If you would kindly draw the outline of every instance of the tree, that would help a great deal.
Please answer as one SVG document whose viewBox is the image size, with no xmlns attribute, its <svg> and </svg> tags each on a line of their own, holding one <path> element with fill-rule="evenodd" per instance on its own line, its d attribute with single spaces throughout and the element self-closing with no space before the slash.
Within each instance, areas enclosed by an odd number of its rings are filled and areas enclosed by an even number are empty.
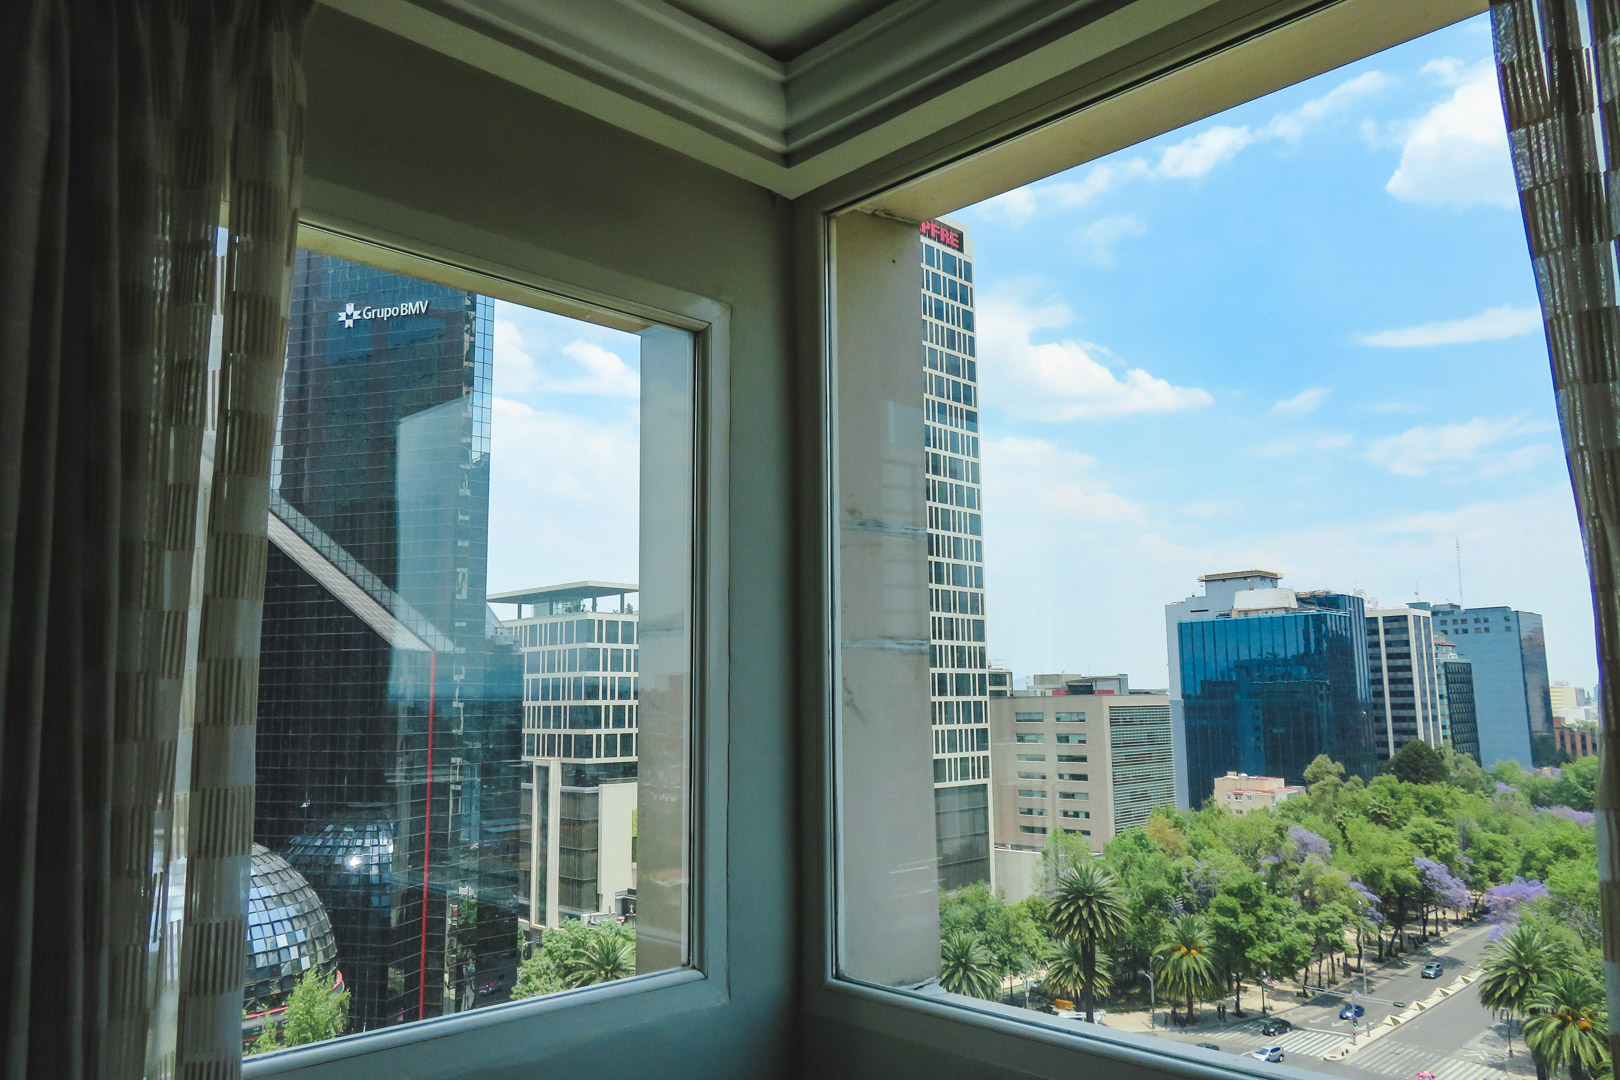
<svg viewBox="0 0 1620 1080">
<path fill-rule="evenodd" d="M 988 951 L 998 975 L 1015 974 L 1029 970 L 1040 957 L 1047 945 L 1036 916 L 1041 910 L 1040 902 L 1007 906 L 998 892 L 993 894 L 986 885 L 978 883 L 940 900 L 941 937 L 960 932 L 974 935 Z"/>
<path fill-rule="evenodd" d="M 1240 1012 L 1243 984 L 1276 965 L 1277 970 L 1284 970 L 1274 947 L 1283 937 L 1300 936 L 1295 928 L 1299 913 L 1298 904 L 1270 891 L 1256 873 L 1245 870 L 1227 878 L 1211 901 L 1206 922 L 1207 931 L 1228 975 L 1235 981 L 1235 1009 Z"/>
<path fill-rule="evenodd" d="M 1060 881 L 1050 907 L 1050 925 L 1060 940 L 1076 941 L 1079 945 L 1083 976 L 1084 1008 L 1088 1022 L 1093 1020 L 1099 945 L 1117 935 L 1124 929 L 1127 913 L 1125 896 L 1113 874 L 1094 859 L 1074 866 Z"/>
<path fill-rule="evenodd" d="M 1342 764 L 1333 760 L 1326 754 L 1318 754 L 1306 768 L 1303 774 L 1303 778 L 1307 786 L 1312 787 L 1330 778 L 1342 781 L 1345 775 L 1345 770 Z"/>
<path fill-rule="evenodd" d="M 1093 1020 L 1090 1003 L 1096 993 L 1107 993 L 1111 986 L 1112 977 L 1111 964 L 1105 952 L 1099 951 L 1088 954 L 1078 940 L 1066 939 L 1054 943 L 1047 954 L 1047 966 L 1044 982 L 1048 993 L 1060 995 L 1068 999 L 1082 998 L 1086 1001 L 1087 1020 Z"/>
<path fill-rule="evenodd" d="M 510 1000 L 520 1000 L 557 992 L 565 988 L 561 977 L 546 964 L 538 951 L 531 951 L 520 964 L 516 980 L 509 996 Z"/>
<path fill-rule="evenodd" d="M 578 953 L 565 962 L 564 983 L 571 988 L 593 985 L 629 977 L 635 973 L 635 948 L 634 939 L 625 934 L 603 929 L 591 930 L 590 936 Z"/>
<path fill-rule="evenodd" d="M 1479 983 L 1480 1000 L 1489 1008 L 1505 1010 L 1520 1017 L 1527 1012 L 1543 986 L 1563 961 L 1562 953 L 1544 930 L 1534 924 L 1521 922 L 1502 937 L 1488 946 L 1481 965 L 1483 975 Z M 1545 1065 L 1532 1046 L 1539 1075 L 1545 1080 Z"/>
<path fill-rule="evenodd" d="M 1414 739 L 1399 750 L 1380 768 L 1380 774 L 1392 776 L 1406 783 L 1417 784 L 1444 784 L 1450 777 L 1445 763 L 1435 749 L 1421 739 Z"/>
<path fill-rule="evenodd" d="M 1168 934 L 1155 953 L 1155 972 L 1168 997 L 1186 996 L 1189 1020 L 1192 1016 L 1196 997 L 1206 994 L 1218 985 L 1214 953 L 1205 920 L 1198 915 L 1185 915 L 1176 919 L 1170 926 Z"/>
<path fill-rule="evenodd" d="M 1539 1063 L 1544 1062 L 1547 1069 L 1568 1068 L 1572 1080 L 1588 1080 L 1601 1071 L 1608 1057 L 1608 1035 L 1607 1008 L 1603 989 L 1597 980 L 1585 971 L 1566 967 L 1554 972 L 1539 988 L 1529 1002 L 1534 1013 L 1524 1025 L 1523 1034 Z"/>
<path fill-rule="evenodd" d="M 329 1040 L 345 1033 L 348 1021 L 350 993 L 347 989 L 336 990 L 336 975 L 329 978 L 320 974 L 316 968 L 310 968 L 300 979 L 289 996 L 281 1032 L 282 1045 L 297 1046 Z"/>
<path fill-rule="evenodd" d="M 942 940 L 940 983 L 948 992 L 989 1000 L 997 1000 L 1000 996 L 1000 979 L 989 952 L 975 935 L 959 932 L 948 935 Z"/>
<path fill-rule="evenodd" d="M 281 1048 L 281 1043 L 278 1036 L 277 1025 L 272 1019 L 266 1016 L 263 1020 L 258 1033 L 247 1052 L 248 1056 L 256 1055 L 272 1051 Z M 244 1020 L 247 1014 L 244 1010 Z"/>
</svg>

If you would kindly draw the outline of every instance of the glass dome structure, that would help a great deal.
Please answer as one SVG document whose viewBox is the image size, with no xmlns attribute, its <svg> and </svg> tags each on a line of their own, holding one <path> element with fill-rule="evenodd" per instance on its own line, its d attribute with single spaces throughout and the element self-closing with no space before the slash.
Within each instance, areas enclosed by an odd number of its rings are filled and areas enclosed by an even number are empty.
<svg viewBox="0 0 1620 1080">
<path fill-rule="evenodd" d="M 246 912 L 247 927 L 245 989 L 245 1005 L 249 1014 L 280 1006 L 305 972 L 314 969 L 329 978 L 337 968 L 337 951 L 333 929 L 323 903 L 306 879 L 282 858 L 260 844 L 252 846 L 251 879 Z"/>
<path fill-rule="evenodd" d="M 393 829 L 386 820 L 358 820 L 326 823 L 317 830 L 293 839 L 287 847 L 288 861 L 310 878 L 320 883 L 323 889 L 386 886 L 391 878 L 394 847 Z"/>
</svg>

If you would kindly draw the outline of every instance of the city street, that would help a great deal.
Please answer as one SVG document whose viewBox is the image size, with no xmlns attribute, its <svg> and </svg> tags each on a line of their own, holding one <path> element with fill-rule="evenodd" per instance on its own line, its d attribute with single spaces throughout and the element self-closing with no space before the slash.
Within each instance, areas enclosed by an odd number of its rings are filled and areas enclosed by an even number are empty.
<svg viewBox="0 0 1620 1080">
<path fill-rule="evenodd" d="M 1167 1032 L 1163 1010 L 1154 1034 L 1186 1043 L 1215 1043 L 1223 1051 L 1243 1055 L 1263 1045 L 1282 1045 L 1289 1065 L 1358 1080 L 1410 1080 L 1420 1072 L 1432 1072 L 1438 1080 L 1486 1080 L 1491 1077 L 1534 1076 L 1533 1066 L 1515 1032 L 1513 1057 L 1507 1055 L 1507 1023 L 1498 1023 L 1479 1001 L 1477 986 L 1460 982 L 1461 977 L 1477 971 L 1491 927 L 1480 925 L 1452 931 L 1446 940 L 1417 950 L 1369 975 L 1365 992 L 1359 979 L 1301 1003 L 1290 994 L 1279 1008 L 1275 998 L 1270 1016 L 1288 1020 L 1295 1029 L 1279 1036 L 1262 1036 L 1258 991 L 1245 987 L 1244 1003 L 1250 1015 L 1242 1021 L 1219 1023 L 1211 1006 L 1200 1006 L 1198 1026 Z M 1457 992 L 1393 1029 L 1379 1023 L 1395 1013 L 1410 1013 L 1411 1004 L 1428 999 L 1443 987 L 1457 987 Z M 1145 1014 L 1109 1016 L 1108 1026 L 1145 1031 Z M 1338 1019 L 1338 1010 L 1348 1001 L 1367 1009 L 1353 1035 L 1351 1021 Z M 1437 980 L 1421 979 L 1421 968 L 1431 960 L 1443 964 L 1444 974 Z M 1347 1047 L 1349 1055 L 1337 1060 L 1322 1059 Z"/>
</svg>

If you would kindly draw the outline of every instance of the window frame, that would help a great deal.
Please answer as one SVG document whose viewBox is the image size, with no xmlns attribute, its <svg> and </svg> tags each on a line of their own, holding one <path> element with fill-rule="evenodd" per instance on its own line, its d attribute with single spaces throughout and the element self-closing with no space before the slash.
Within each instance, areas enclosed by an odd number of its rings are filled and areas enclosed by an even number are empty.
<svg viewBox="0 0 1620 1080">
<path fill-rule="evenodd" d="M 571 1045 L 593 1042 L 638 1025 L 713 1008 L 731 1002 L 727 905 L 729 689 L 730 307 L 712 299 L 509 241 L 498 246 L 442 218 L 393 208 L 385 216 L 414 227 L 410 236 L 305 206 L 300 215 L 298 246 L 574 318 L 634 331 L 653 323 L 689 332 L 693 348 L 693 460 L 690 733 L 687 767 L 688 963 L 678 968 L 281 1050 L 244 1059 L 241 1073 L 248 1080 L 293 1073 L 316 1080 L 394 1080 L 400 1075 L 453 1076 L 523 1062 L 537 1063 Z M 455 246 L 434 239 L 456 237 Z"/>
<path fill-rule="evenodd" d="M 912 223 L 927 220 L 1098 158 L 1481 13 L 1487 0 L 1235 0 L 1202 6 L 1229 12 L 1227 21 L 1195 25 L 1178 38 L 1168 28 L 1156 39 L 1145 31 L 1099 47 L 1094 65 L 1083 63 L 1039 102 L 1018 98 L 998 116 L 952 131 L 803 197 L 796 217 L 801 347 L 818 360 L 801 379 L 801 392 L 821 408 L 801 433 L 802 451 L 816 466 L 805 472 L 800 511 L 819 543 L 815 575 L 804 590 L 808 621 L 820 646 L 808 655 L 820 668 L 806 674 L 808 729 L 803 744 L 806 927 L 802 930 L 804 1028 L 815 1033 L 824 1072 L 832 1064 L 855 1078 L 887 1076 L 897 1064 L 917 1073 L 970 1068 L 981 1077 L 1061 1077 L 1093 1068 L 1123 1067 L 1133 1075 L 1250 1078 L 1259 1074 L 1224 1055 L 1138 1033 L 1110 1030 L 1106 1036 L 1023 1009 L 955 996 L 936 987 L 889 987 L 838 971 L 842 902 L 838 776 L 840 712 L 837 370 L 837 294 L 839 218 L 856 213 Z M 914 265 L 897 272 L 915 290 Z"/>
</svg>

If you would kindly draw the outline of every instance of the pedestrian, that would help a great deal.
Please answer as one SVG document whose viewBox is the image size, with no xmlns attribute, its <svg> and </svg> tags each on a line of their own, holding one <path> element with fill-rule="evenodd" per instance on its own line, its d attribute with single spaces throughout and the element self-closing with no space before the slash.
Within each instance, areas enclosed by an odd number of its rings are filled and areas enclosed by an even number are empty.
<svg viewBox="0 0 1620 1080">
<path fill-rule="evenodd" d="M 1226 1019 L 1226 1007 L 1223 1002 L 1218 1005 L 1217 1013 L 1219 1021 L 1224 1024 Z"/>
</svg>

